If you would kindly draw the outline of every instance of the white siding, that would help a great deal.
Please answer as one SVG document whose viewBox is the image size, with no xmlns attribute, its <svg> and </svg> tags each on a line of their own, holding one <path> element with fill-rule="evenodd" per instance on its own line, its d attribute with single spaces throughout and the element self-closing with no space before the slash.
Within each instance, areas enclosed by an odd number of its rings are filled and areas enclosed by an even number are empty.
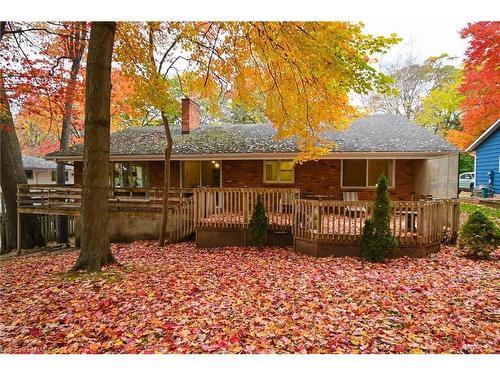
<svg viewBox="0 0 500 375">
<path fill-rule="evenodd" d="M 415 180 L 415 190 L 417 197 L 421 195 L 431 195 L 435 198 L 457 198 L 458 188 L 458 154 L 456 155 L 452 155 L 433 158 L 420 161 L 416 169 Z"/>
</svg>

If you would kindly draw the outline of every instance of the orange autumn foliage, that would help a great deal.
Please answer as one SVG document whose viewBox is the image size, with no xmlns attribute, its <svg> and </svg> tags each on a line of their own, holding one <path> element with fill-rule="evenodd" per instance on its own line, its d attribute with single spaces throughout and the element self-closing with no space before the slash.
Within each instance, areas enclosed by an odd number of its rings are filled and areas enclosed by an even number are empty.
<svg viewBox="0 0 500 375">
<path fill-rule="evenodd" d="M 470 38 L 469 46 L 466 52 L 463 83 L 459 88 L 460 93 L 464 95 L 464 99 L 461 103 L 461 108 L 463 112 L 462 125 L 463 131 L 450 131 L 448 138 L 459 147 L 465 148 L 469 145 L 500 117 L 500 22 L 477 22 L 469 24 L 461 32 L 462 38 Z"/>
</svg>

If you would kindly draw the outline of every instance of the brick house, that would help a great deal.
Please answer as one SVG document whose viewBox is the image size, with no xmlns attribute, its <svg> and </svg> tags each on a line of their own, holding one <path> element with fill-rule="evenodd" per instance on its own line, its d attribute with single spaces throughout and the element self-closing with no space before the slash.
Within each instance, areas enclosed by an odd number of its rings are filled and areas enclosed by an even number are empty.
<svg viewBox="0 0 500 375">
<path fill-rule="evenodd" d="M 294 187 L 300 189 L 302 196 L 315 196 L 341 200 L 345 191 L 357 191 L 360 199 L 371 199 L 379 174 L 384 173 L 389 179 L 391 196 L 395 200 L 413 200 L 430 195 L 441 198 L 456 198 L 458 190 L 458 162 L 459 150 L 438 136 L 402 117 L 393 115 L 374 115 L 354 121 L 346 130 L 324 134 L 326 138 L 335 142 L 336 148 L 319 160 L 294 165 L 292 161 L 298 154 L 299 150 L 294 139 L 275 139 L 275 130 L 271 124 L 233 124 L 201 125 L 197 104 L 185 98 L 182 103 L 182 125 L 172 127 L 173 139 L 173 149 L 171 165 L 171 184 L 172 188 L 217 187 Z M 111 170 L 110 185 L 117 187 L 163 187 L 163 158 L 165 139 L 163 127 L 135 127 L 112 133 L 110 154 Z M 49 154 L 45 158 L 74 164 L 74 185 L 82 184 L 82 144 L 65 151 Z"/>
</svg>

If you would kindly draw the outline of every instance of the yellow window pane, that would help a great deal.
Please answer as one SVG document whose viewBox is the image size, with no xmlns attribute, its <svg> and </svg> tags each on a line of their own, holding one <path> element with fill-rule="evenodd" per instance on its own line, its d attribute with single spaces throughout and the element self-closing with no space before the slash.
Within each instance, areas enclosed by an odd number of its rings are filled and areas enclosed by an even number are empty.
<svg viewBox="0 0 500 375">
<path fill-rule="evenodd" d="M 201 185 L 200 176 L 200 161 L 184 161 L 182 164 L 182 183 L 184 188 L 193 188 L 197 187 Z"/>
<path fill-rule="evenodd" d="M 366 187 L 366 160 L 362 159 L 356 159 L 354 160 L 343 160 L 343 186 L 348 187 Z"/>
<path fill-rule="evenodd" d="M 280 181 L 283 182 L 293 182 L 293 172 L 292 170 L 286 171 L 282 170 L 280 173 Z"/>
<path fill-rule="evenodd" d="M 278 162 L 276 161 L 266 161 L 265 164 L 265 180 L 268 182 L 276 182 L 278 179 Z"/>
<path fill-rule="evenodd" d="M 382 174 L 388 179 L 389 185 L 392 185 L 392 164 L 393 164 L 392 160 L 381 159 L 368 160 L 368 186 L 376 186 L 379 178 Z"/>
<path fill-rule="evenodd" d="M 201 164 L 202 186 L 209 187 L 220 187 L 220 161 L 203 161 Z"/>
<path fill-rule="evenodd" d="M 291 160 L 282 160 L 281 162 L 280 169 L 283 171 L 287 170 L 288 171 L 294 170 L 293 169 L 293 161 Z"/>
</svg>

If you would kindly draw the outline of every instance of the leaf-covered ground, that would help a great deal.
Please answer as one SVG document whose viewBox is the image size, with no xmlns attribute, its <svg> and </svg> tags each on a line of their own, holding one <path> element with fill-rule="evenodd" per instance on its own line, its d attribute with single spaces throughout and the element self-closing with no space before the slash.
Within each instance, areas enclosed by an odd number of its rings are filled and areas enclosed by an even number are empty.
<svg viewBox="0 0 500 375">
<path fill-rule="evenodd" d="M 333 258 L 317 259 L 296 254 L 287 249 L 271 248 L 261 251 L 250 248 L 196 249 L 192 243 L 179 244 L 160 249 L 152 242 L 142 241 L 127 245 L 113 245 L 113 251 L 123 268 L 113 267 L 100 275 L 69 276 L 63 273 L 75 262 L 77 251 L 29 255 L 0 262 L 0 351 L 4 353 L 154 353 L 381 353 L 431 352 L 500 353 L 499 297 L 500 269 L 498 261 L 473 261 L 458 257 L 454 248 L 443 248 L 439 253 L 423 259 L 396 259 L 384 264 L 372 264 L 353 258 Z"/>
</svg>

